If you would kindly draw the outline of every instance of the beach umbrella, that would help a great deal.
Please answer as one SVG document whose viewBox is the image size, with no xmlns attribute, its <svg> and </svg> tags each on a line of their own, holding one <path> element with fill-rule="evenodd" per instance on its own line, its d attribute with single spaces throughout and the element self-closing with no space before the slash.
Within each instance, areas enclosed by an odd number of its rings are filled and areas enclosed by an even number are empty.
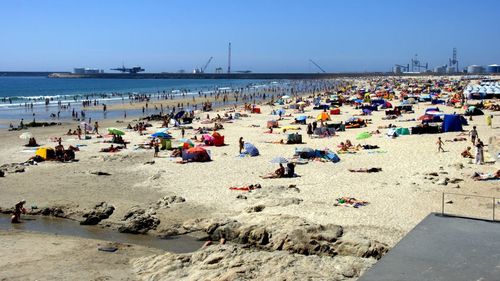
<svg viewBox="0 0 500 281">
<path fill-rule="evenodd" d="M 179 139 L 179 143 L 178 147 L 181 148 L 186 149 L 192 147 L 196 146 L 195 145 L 193 141 L 189 139 L 184 138 L 180 138 L 182 139 Z"/>
<path fill-rule="evenodd" d="M 297 121 L 303 121 L 307 119 L 307 116 L 299 116 L 295 118 Z"/>
<path fill-rule="evenodd" d="M 281 156 L 276 156 L 278 157 L 274 157 L 270 162 L 272 163 L 281 164 L 288 163 L 288 160 L 285 158 Z"/>
<path fill-rule="evenodd" d="M 307 104 L 303 101 L 299 101 L 301 102 L 297 102 L 297 105 L 303 105 Z"/>
<path fill-rule="evenodd" d="M 205 153 L 206 151 L 205 149 L 200 146 L 195 146 L 197 147 L 194 147 L 187 149 L 187 152 L 190 153 Z"/>
<path fill-rule="evenodd" d="M 156 138 L 171 139 L 172 137 L 172 136 L 164 132 L 157 132 L 151 135 L 151 136 Z"/>
<path fill-rule="evenodd" d="M 25 132 L 23 133 L 18 137 L 21 139 L 29 139 L 33 137 L 31 133 L 29 132 Z"/>
<path fill-rule="evenodd" d="M 370 138 L 372 135 L 368 132 L 365 132 L 358 134 L 356 137 L 357 140 L 360 140 Z"/>
<path fill-rule="evenodd" d="M 245 153 L 250 155 L 251 156 L 258 156 L 260 154 L 258 150 L 253 144 L 246 142 L 245 141 L 244 146 Z"/>
<path fill-rule="evenodd" d="M 120 135 L 125 135 L 125 133 L 123 131 L 116 128 L 109 128 L 107 129 L 110 134 L 117 135 L 122 136 Z"/>
<path fill-rule="evenodd" d="M 285 95 L 281 97 L 284 99 L 288 99 L 291 97 L 289 95 Z"/>
</svg>

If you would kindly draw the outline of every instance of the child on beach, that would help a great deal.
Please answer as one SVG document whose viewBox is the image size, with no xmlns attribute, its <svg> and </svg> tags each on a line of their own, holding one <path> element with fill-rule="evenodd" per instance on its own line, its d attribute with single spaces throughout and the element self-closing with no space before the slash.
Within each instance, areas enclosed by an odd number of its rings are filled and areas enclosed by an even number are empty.
<svg viewBox="0 0 500 281">
<path fill-rule="evenodd" d="M 473 126 L 473 128 L 470 132 L 469 134 L 470 134 L 472 144 L 475 145 L 475 141 L 478 136 L 478 133 L 476 129 L 476 126 Z"/>
<path fill-rule="evenodd" d="M 441 137 L 438 137 L 438 141 L 436 143 L 438 146 L 438 153 L 441 152 L 445 152 L 442 146 L 443 146 L 444 143 L 442 142 Z"/>
</svg>

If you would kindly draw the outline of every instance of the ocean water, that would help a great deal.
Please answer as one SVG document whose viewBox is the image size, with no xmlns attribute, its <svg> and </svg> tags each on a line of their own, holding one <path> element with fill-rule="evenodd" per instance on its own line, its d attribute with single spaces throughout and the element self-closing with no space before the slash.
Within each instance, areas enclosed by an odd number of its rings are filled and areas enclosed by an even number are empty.
<svg viewBox="0 0 500 281">
<path fill-rule="evenodd" d="M 243 88 L 249 92 L 268 87 L 273 87 L 277 85 L 285 85 L 283 81 L 277 82 L 269 80 L 197 79 L 54 79 L 43 77 L 0 77 L 0 126 L 4 127 L 11 122 L 17 122 L 22 118 L 28 122 L 34 119 L 38 121 L 57 121 L 49 115 L 58 111 L 58 100 L 64 105 L 71 104 L 71 110 L 82 111 L 81 105 L 83 100 L 97 100 L 101 103 L 111 104 L 115 103 L 128 102 L 129 95 L 138 94 L 158 95 L 167 94 L 179 95 L 183 93 L 191 94 L 208 93 L 218 91 L 225 91 L 229 92 Z M 116 112 L 108 111 L 106 115 L 99 111 L 86 111 L 86 116 L 93 119 L 114 118 L 123 116 L 124 112 Z M 60 120 L 63 121 L 72 118 L 70 110 L 61 111 Z M 142 115 L 140 111 L 128 111 L 126 116 Z M 49 100 L 48 106 L 45 101 Z M 147 112 L 150 114 L 155 112 Z"/>
</svg>

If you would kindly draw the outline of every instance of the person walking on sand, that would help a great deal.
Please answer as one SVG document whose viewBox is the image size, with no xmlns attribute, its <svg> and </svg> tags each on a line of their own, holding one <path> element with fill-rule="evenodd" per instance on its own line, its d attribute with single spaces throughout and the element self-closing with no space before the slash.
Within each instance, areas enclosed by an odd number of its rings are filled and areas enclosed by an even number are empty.
<svg viewBox="0 0 500 281">
<path fill-rule="evenodd" d="M 492 114 L 488 114 L 486 117 L 486 125 L 491 128 L 492 128 L 492 120 L 493 116 Z"/>
<path fill-rule="evenodd" d="M 469 136 L 470 134 L 472 144 L 474 145 L 476 144 L 475 142 L 478 136 L 478 133 L 476 129 L 476 126 L 473 126 L 473 129 L 470 131 Z"/>
<path fill-rule="evenodd" d="M 159 152 L 160 148 L 159 143 L 158 141 L 155 141 L 153 145 L 154 145 L 154 156 L 155 158 L 159 156 Z"/>
<path fill-rule="evenodd" d="M 241 154 L 244 147 L 244 144 L 243 137 L 240 137 L 239 140 L 239 154 Z"/>
<path fill-rule="evenodd" d="M 98 129 L 99 129 L 99 125 L 97 121 L 95 121 L 94 126 L 94 132 L 95 134 L 99 134 Z"/>
<path fill-rule="evenodd" d="M 436 143 L 438 146 L 438 152 L 445 152 L 442 146 L 443 146 L 444 143 L 442 142 L 441 137 L 438 137 L 438 141 Z"/>
<path fill-rule="evenodd" d="M 475 144 L 476 148 L 475 163 L 475 164 L 482 165 L 484 161 L 484 157 L 483 150 L 484 146 L 483 142 L 479 139 L 478 138 L 476 145 Z"/>
<path fill-rule="evenodd" d="M 312 137 L 313 133 L 312 125 L 310 122 L 307 126 L 307 133 L 310 139 Z"/>
<path fill-rule="evenodd" d="M 183 128 L 182 127 L 181 132 L 182 138 L 186 137 L 185 136 L 185 129 Z"/>
</svg>

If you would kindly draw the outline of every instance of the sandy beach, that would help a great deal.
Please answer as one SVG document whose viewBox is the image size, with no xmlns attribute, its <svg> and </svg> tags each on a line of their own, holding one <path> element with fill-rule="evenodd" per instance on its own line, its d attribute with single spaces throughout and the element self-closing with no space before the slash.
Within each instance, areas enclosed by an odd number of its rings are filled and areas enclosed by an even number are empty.
<svg viewBox="0 0 500 281">
<path fill-rule="evenodd" d="M 133 145 L 145 142 L 149 135 L 161 129 L 161 121 L 152 121 L 146 135 L 125 128 L 128 123 L 134 124 L 135 116 L 119 123 L 115 120 L 99 120 L 101 133 L 111 126 L 125 131 L 124 139 L 131 143 L 118 153 L 98 152 L 110 144 L 90 133 L 91 139 L 83 140 L 63 134 L 76 127 L 77 122 L 29 130 L 41 146 L 55 147 L 52 137 L 62 137 L 63 146 L 79 146 L 75 162 L 64 163 L 51 161 L 25 166 L 23 172 L 8 172 L 0 181 L 0 207 L 5 210 L 24 198 L 28 209 L 58 208 L 65 218 L 79 220 L 97 204 L 104 202 L 114 207 L 113 213 L 97 225 L 118 230 L 130 210 L 142 209 L 146 215 L 154 217 L 158 225 L 148 230 L 149 235 L 169 236 L 179 234 L 202 233 L 215 244 L 190 254 L 176 254 L 139 246 L 121 247 L 115 254 L 103 253 L 96 250 L 97 241 L 58 235 L 0 230 L 0 254 L 10 259 L 0 259 L 0 280 L 303 280 L 305 275 L 314 280 L 355 280 L 431 212 L 441 212 L 443 192 L 496 197 L 500 197 L 498 181 L 475 181 L 470 176 L 475 172 L 492 173 L 500 168 L 485 147 L 485 165 L 477 165 L 459 154 L 468 146 L 472 146 L 468 133 L 476 125 L 479 136 L 486 144 L 491 137 L 500 135 L 500 117 L 493 117 L 493 127 L 486 126 L 485 115 L 473 116 L 462 136 L 459 131 L 439 134 L 405 135 L 394 138 L 387 136 L 388 124 L 408 128 L 421 123 L 418 119 L 429 107 L 437 107 L 429 102 L 413 104 L 414 111 L 393 120 L 385 120 L 384 110 L 373 111 L 371 115 L 358 117 L 370 120 L 367 127 L 337 132 L 335 136 L 322 138 L 308 138 L 306 125 L 292 124 L 296 116 L 308 116 L 307 123 L 313 122 L 321 111 L 307 106 L 304 113 L 288 109 L 279 126 L 295 126 L 300 130 L 283 132 L 279 127 L 265 134 L 267 121 L 277 119 L 271 112 L 288 105 L 259 105 L 262 114 L 249 113 L 240 106 L 235 111 L 248 116 L 222 123 L 226 146 L 207 146 L 212 162 L 178 164 L 179 158 L 170 157 L 172 151 L 162 150 L 155 159 L 151 149 L 139 149 Z M 291 158 L 298 146 L 337 151 L 340 143 L 350 139 L 354 145 L 377 145 L 379 149 L 338 153 L 340 163 L 313 161 L 295 167 L 295 178 L 263 179 L 259 177 L 275 170 L 278 165 L 270 162 L 276 156 Z M 23 162 L 34 155 L 34 150 L 25 148 L 19 136 L 23 131 L 0 130 L 0 165 Z M 491 211 L 491 199 L 446 195 L 446 210 L 457 214 L 489 218 Z M 240 137 L 258 148 L 260 155 L 255 157 L 239 157 L 238 142 Z M 338 123 L 362 112 L 351 105 L 342 105 L 340 115 L 331 115 L 331 123 Z M 340 197 L 350 197 L 369 202 L 366 206 L 355 208 L 334 205 Z M 216 111 L 196 114 L 202 118 L 189 125 L 195 128 L 214 125 L 201 123 L 207 114 L 212 118 L 227 111 L 223 108 Z M 304 144 L 279 144 L 291 132 L 299 132 Z M 439 109 L 447 114 L 464 113 L 462 109 L 438 104 Z M 382 171 L 375 173 L 352 173 L 349 169 L 380 167 Z M 260 184 L 262 188 L 246 192 L 229 188 Z M 175 141 L 181 138 L 180 128 L 168 128 Z M 366 139 L 356 140 L 358 133 L 380 131 Z M 439 136 L 443 139 L 445 153 L 438 153 L 436 142 Z M 366 78 L 353 79 L 352 85 L 370 85 Z M 195 136 L 193 129 L 186 129 L 186 138 Z M 226 239 L 226 245 L 218 245 L 218 237 Z M 447 142 L 464 136 L 466 141 Z M 485 114 L 499 114 L 484 109 Z M 389 102 L 400 105 L 397 98 Z M 428 78 L 415 78 L 419 83 Z"/>
</svg>

